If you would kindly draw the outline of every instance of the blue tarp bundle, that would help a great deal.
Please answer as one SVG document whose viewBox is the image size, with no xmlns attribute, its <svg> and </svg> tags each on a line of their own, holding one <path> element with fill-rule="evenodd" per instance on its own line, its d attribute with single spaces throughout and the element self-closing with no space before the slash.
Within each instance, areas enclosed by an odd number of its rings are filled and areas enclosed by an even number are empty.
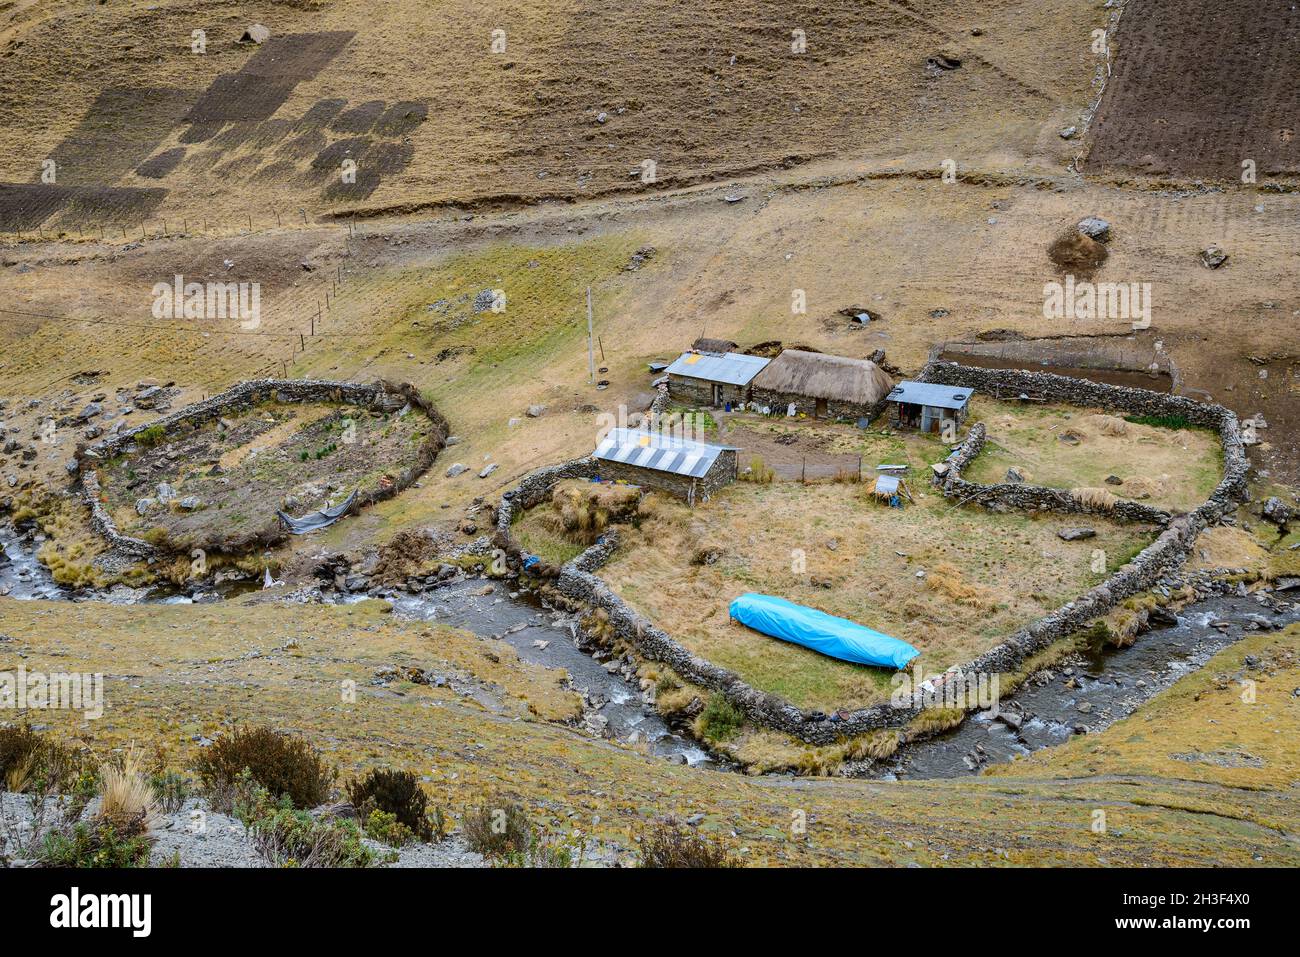
<svg viewBox="0 0 1300 957">
<path fill-rule="evenodd" d="M 850 662 L 902 669 L 920 653 L 907 643 L 844 619 L 776 597 L 751 593 L 740 596 L 731 602 L 729 612 L 733 619 L 765 634 L 806 647 L 826 655 Z"/>
</svg>

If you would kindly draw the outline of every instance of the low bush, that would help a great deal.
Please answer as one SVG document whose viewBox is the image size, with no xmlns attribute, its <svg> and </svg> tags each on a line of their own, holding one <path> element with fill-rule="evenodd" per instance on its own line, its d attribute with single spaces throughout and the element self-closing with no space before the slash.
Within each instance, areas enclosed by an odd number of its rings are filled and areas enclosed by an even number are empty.
<svg viewBox="0 0 1300 957">
<path fill-rule="evenodd" d="M 469 810 L 465 813 L 462 823 L 463 836 L 470 849 L 488 858 L 505 858 L 526 853 L 534 843 L 533 826 L 521 807 L 511 802 L 503 802 L 496 805 L 488 805 Z"/>
<path fill-rule="evenodd" d="M 258 854 L 270 863 L 281 867 L 367 867 L 374 863 L 374 854 L 362 843 L 360 831 L 353 821 L 334 819 L 317 819 L 306 811 L 279 805 L 251 823 L 249 832 Z"/>
<path fill-rule="evenodd" d="M 375 840 L 393 847 L 401 847 L 416 840 L 415 834 L 394 815 L 374 808 L 363 818 L 365 834 Z"/>
<path fill-rule="evenodd" d="M 146 816 L 142 813 L 135 818 L 111 820 L 101 817 L 89 822 L 80 822 L 70 827 L 52 830 L 45 835 L 40 860 L 44 866 L 75 868 L 119 868 L 147 866 L 152 843 L 147 834 Z"/>
<path fill-rule="evenodd" d="M 1163 415 L 1132 415 L 1123 417 L 1126 421 L 1131 423 L 1177 430 L 1195 428 L 1194 424 L 1185 416 L 1178 414 L 1167 414 Z"/>
<path fill-rule="evenodd" d="M 134 441 L 140 446 L 146 448 L 152 447 L 160 443 L 165 436 L 165 430 L 163 426 L 159 425 L 152 425 L 143 429 L 135 435 Z"/>
<path fill-rule="evenodd" d="M 430 820 L 427 797 L 413 772 L 387 769 L 372 769 L 363 779 L 350 781 L 347 787 L 348 797 L 362 820 L 368 822 L 374 810 L 389 815 L 416 837 L 425 842 L 433 839 L 433 827 Z"/>
<path fill-rule="evenodd" d="M 700 835 L 690 828 L 682 826 L 671 819 L 657 823 L 641 835 L 640 868 L 730 868 L 739 866 L 722 842 Z"/>
<path fill-rule="evenodd" d="M 696 720 L 696 731 L 701 737 L 714 742 L 724 741 L 732 737 L 744 723 L 744 716 L 721 694 L 713 694 Z"/>
<path fill-rule="evenodd" d="M 238 729 L 219 738 L 201 754 L 194 767 L 202 786 L 219 801 L 237 784 L 243 772 L 275 798 L 287 797 L 297 809 L 314 807 L 326 801 L 337 774 L 336 770 L 325 763 L 319 751 L 301 738 L 260 727 Z"/>
</svg>

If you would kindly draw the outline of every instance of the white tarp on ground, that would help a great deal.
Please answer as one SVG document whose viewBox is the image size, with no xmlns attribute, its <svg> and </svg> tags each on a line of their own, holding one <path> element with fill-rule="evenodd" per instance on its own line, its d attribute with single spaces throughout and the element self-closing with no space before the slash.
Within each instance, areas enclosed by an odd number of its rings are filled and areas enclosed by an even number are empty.
<svg viewBox="0 0 1300 957">
<path fill-rule="evenodd" d="M 277 509 L 277 515 L 292 534 L 298 535 L 322 529 L 330 526 L 349 510 L 359 494 L 354 490 L 343 503 L 310 513 L 299 518 L 294 518 Z"/>
</svg>

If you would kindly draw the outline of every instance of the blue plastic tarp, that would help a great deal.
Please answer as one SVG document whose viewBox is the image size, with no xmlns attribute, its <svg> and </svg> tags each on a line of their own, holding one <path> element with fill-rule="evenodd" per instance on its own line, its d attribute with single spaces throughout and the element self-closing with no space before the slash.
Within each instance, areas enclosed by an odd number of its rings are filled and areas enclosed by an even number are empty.
<svg viewBox="0 0 1300 957">
<path fill-rule="evenodd" d="M 742 624 L 768 635 L 806 647 L 823 654 L 850 662 L 903 669 L 920 652 L 905 642 L 845 619 L 773 596 L 749 593 L 732 600 L 729 609 L 730 616 Z"/>
</svg>

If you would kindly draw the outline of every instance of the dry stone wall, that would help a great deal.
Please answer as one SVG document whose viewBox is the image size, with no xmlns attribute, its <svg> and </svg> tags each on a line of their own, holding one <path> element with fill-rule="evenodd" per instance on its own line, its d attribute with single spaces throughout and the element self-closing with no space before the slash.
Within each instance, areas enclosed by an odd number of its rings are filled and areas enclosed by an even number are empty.
<svg viewBox="0 0 1300 957">
<path fill-rule="evenodd" d="M 220 394 L 119 433 L 78 451 L 75 471 L 80 481 L 82 498 L 89 509 L 91 528 L 108 542 L 114 553 L 139 560 L 157 557 L 158 549 L 142 540 L 122 535 L 101 501 L 101 488 L 94 465 L 130 450 L 141 432 L 161 428 L 164 436 L 180 428 L 193 428 L 220 417 L 245 412 L 262 402 L 344 402 L 362 407 L 397 411 L 408 404 L 424 413 L 435 426 L 429 439 L 422 445 L 416 463 L 398 476 L 391 487 L 369 491 L 354 503 L 354 510 L 400 493 L 426 471 L 444 447 L 449 428 L 445 418 L 411 384 L 380 381 L 364 384 L 327 380 L 262 379 L 246 381 Z"/>
</svg>

